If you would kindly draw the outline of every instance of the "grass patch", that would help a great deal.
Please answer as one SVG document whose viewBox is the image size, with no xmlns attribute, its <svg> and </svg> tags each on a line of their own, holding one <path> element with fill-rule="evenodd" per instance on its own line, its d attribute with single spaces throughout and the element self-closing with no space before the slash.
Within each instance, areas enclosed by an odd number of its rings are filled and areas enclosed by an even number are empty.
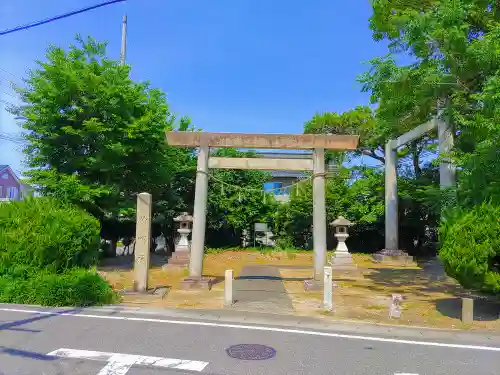
<svg viewBox="0 0 500 375">
<path fill-rule="evenodd" d="M 0 302 L 5 303 L 30 304 L 48 306 L 84 306 L 110 304 L 119 301 L 119 297 L 112 289 L 109 283 L 102 279 L 98 273 L 94 270 L 75 268 L 60 274 L 53 273 L 43 270 L 30 273 L 27 277 L 17 277 L 10 275 L 4 275 L 0 276 Z"/>
</svg>

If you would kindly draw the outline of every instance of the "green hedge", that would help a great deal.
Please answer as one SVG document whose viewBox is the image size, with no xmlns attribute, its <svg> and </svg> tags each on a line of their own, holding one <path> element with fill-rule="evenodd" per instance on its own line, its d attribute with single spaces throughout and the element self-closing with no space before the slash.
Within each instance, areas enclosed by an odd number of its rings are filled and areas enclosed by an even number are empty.
<svg viewBox="0 0 500 375">
<path fill-rule="evenodd" d="M 7 303 L 32 304 L 50 306 L 82 306 L 106 304 L 116 302 L 118 297 L 111 287 L 92 267 L 97 263 L 99 254 L 100 226 L 97 220 L 78 208 L 51 198 L 32 198 L 24 201 L 0 204 L 0 302 Z"/>
<path fill-rule="evenodd" d="M 76 268 L 60 274 L 51 273 L 47 271 L 34 272 L 27 278 L 17 277 L 10 275 L 0 276 L 0 302 L 5 303 L 31 304 L 49 306 L 83 306 L 109 304 L 117 302 L 118 298 L 116 294 L 108 283 L 99 276 L 95 270 L 80 269 Z"/>
<path fill-rule="evenodd" d="M 485 203 L 472 209 L 467 210 L 456 208 L 452 210 L 440 227 L 440 238 L 441 246 L 439 254 L 444 263 L 447 274 L 454 278 L 464 287 L 490 293 L 500 293 L 500 206 Z"/>
<path fill-rule="evenodd" d="M 78 208 L 58 201 L 52 198 L 33 198 L 23 201 L 0 204 L 0 274 L 9 273 L 12 267 L 23 267 L 37 269 L 46 269 L 58 273 L 76 267 L 91 267 L 97 263 L 99 253 L 100 229 L 99 221 Z"/>
</svg>

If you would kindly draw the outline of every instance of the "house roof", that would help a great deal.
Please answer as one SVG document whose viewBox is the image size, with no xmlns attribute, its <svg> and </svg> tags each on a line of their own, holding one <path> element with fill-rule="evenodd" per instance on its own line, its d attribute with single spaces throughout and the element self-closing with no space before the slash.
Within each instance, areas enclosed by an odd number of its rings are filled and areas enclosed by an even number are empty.
<svg viewBox="0 0 500 375">
<path fill-rule="evenodd" d="M 270 171 L 271 176 L 274 178 L 284 178 L 282 177 L 291 178 L 295 178 L 300 179 L 308 177 L 307 173 L 298 171 L 282 171 L 276 170 L 278 171 Z"/>
<path fill-rule="evenodd" d="M 22 186 L 24 186 L 22 182 L 21 182 L 16 174 L 9 166 L 10 165 L 0 165 L 0 172 L 4 170 L 8 170 L 12 176 L 13 176 L 17 183 L 18 183 Z"/>
</svg>

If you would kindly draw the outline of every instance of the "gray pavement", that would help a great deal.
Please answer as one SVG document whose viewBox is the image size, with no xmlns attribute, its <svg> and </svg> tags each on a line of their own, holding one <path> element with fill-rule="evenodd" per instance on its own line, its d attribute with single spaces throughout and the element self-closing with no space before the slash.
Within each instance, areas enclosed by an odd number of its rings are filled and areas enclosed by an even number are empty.
<svg viewBox="0 0 500 375">
<path fill-rule="evenodd" d="M 278 267 L 261 265 L 246 265 L 242 270 L 239 277 L 234 282 L 234 293 L 235 303 L 231 310 L 237 310 L 253 312 L 272 311 L 291 314 L 293 311 L 293 304 L 286 291 Z"/>
<path fill-rule="evenodd" d="M 398 330 L 390 327 L 356 326 L 341 323 L 330 325 L 312 320 L 297 321 L 295 326 L 274 323 L 280 318 L 261 317 L 262 324 L 255 324 L 251 315 L 216 316 L 213 312 L 154 311 L 125 309 L 121 311 L 112 308 L 71 310 L 67 309 L 48 309 L 26 306 L 0 305 L 0 374 L 53 375 L 106 374 L 110 375 L 167 374 L 271 374 L 388 375 L 398 374 L 439 375 L 498 375 L 500 367 L 500 337 L 492 335 L 481 335 L 456 332 L 413 330 Z M 225 352 L 228 347 L 240 344 L 258 344 L 273 347 L 277 355 L 267 360 L 241 360 L 232 358 Z M 208 364 L 200 370 L 185 370 L 173 367 L 159 367 L 152 365 L 151 356 L 171 359 L 162 361 L 176 365 L 175 359 Z M 62 348 L 85 350 L 97 357 L 81 356 L 74 358 L 62 358 L 50 353 Z M 129 355 L 119 357 L 121 361 L 127 361 L 135 355 L 128 366 L 119 367 L 118 358 L 110 365 L 110 356 L 114 353 Z"/>
</svg>

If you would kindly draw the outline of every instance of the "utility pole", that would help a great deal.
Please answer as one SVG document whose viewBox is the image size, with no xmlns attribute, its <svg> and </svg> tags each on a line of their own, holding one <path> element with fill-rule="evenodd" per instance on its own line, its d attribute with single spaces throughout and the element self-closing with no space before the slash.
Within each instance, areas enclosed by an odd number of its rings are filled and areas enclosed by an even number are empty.
<svg viewBox="0 0 500 375">
<path fill-rule="evenodd" d="M 122 27 L 121 46 L 120 61 L 121 65 L 125 65 L 126 51 L 126 46 L 127 26 L 127 16 L 125 15 L 123 16 Z"/>
</svg>

